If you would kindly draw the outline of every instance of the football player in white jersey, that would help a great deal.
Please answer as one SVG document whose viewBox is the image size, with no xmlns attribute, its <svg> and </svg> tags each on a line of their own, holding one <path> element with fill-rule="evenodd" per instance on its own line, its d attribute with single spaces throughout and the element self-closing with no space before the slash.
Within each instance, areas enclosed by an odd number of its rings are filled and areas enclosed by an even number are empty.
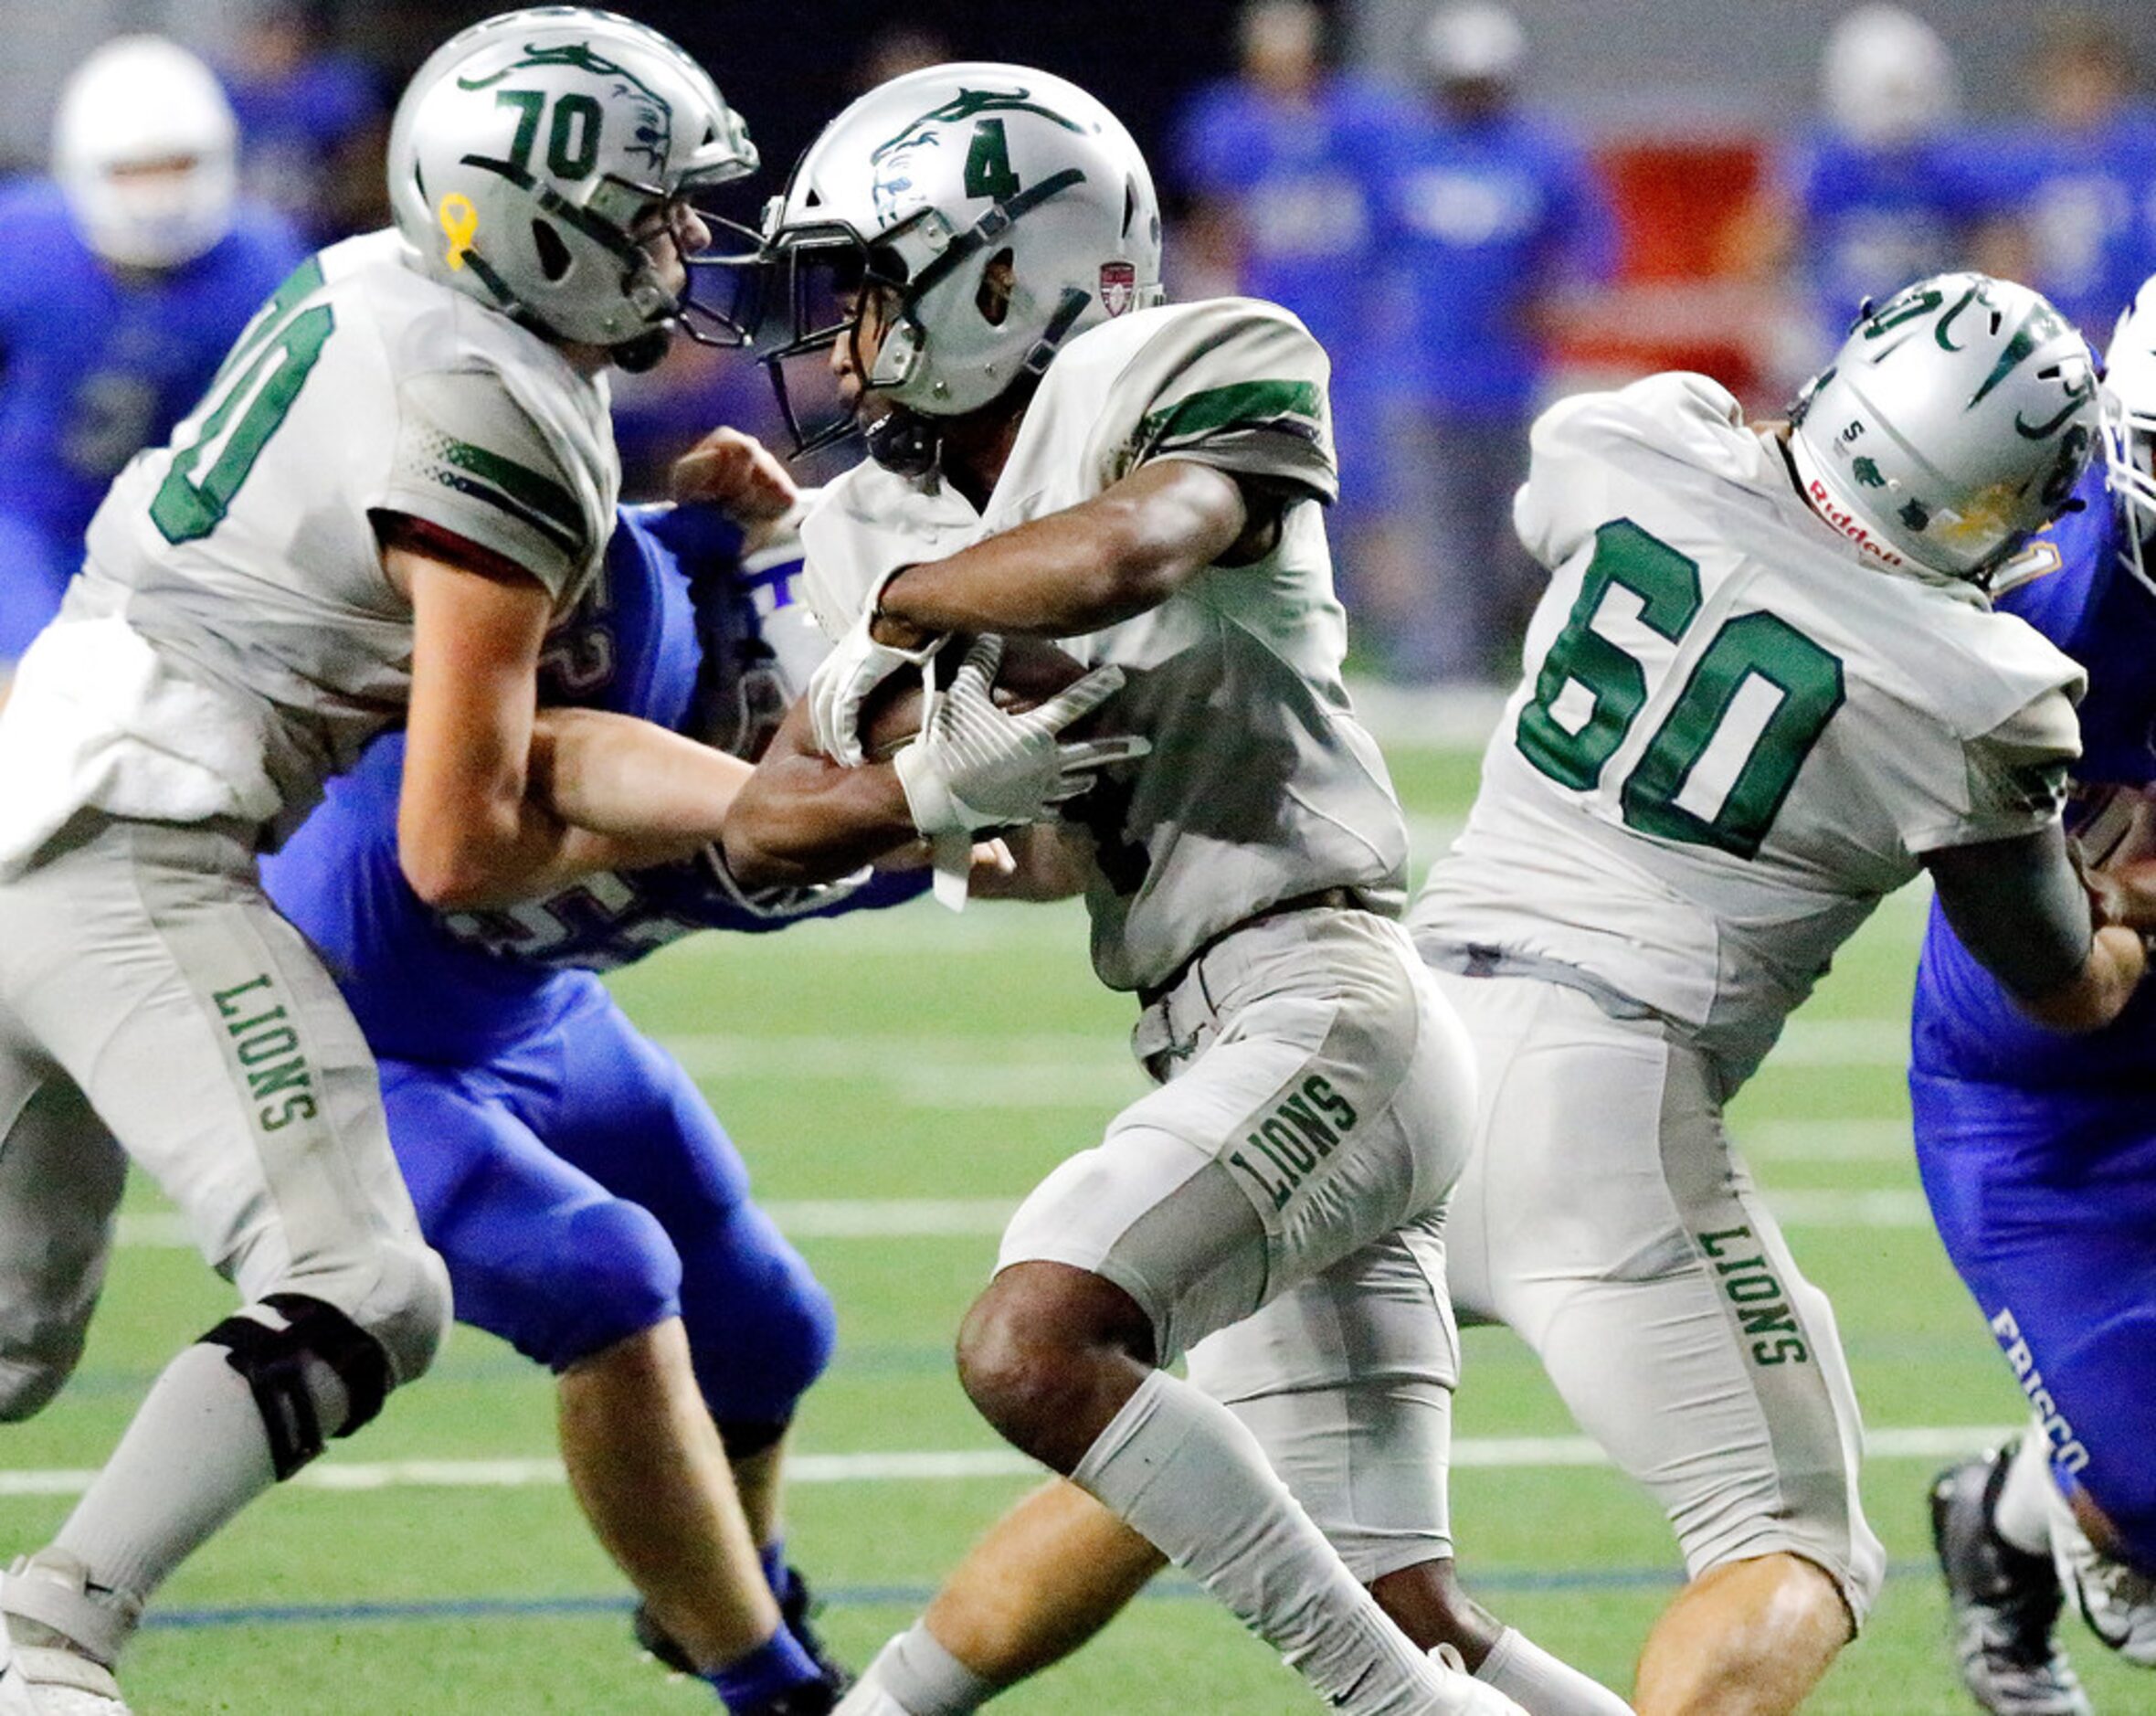
<svg viewBox="0 0 2156 1716">
<path fill-rule="evenodd" d="M 2003 282 L 1953 275 L 1920 283 L 1864 320 L 1790 426 L 1746 427 L 1731 396 L 1700 376 L 1668 376 L 1558 406 L 1541 422 L 1517 523 L 1555 577 L 1528 643 L 1528 671 L 1493 740 L 1472 824 L 1413 910 L 1418 942 L 1475 1039 L 1483 1081 L 1474 1153 L 1455 1199 L 1449 1259 L 1455 1300 L 1481 1318 L 1509 1321 L 1536 1345 L 1581 1422 L 1670 1509 L 1694 1577 L 1647 1641 L 1635 1701 L 1649 1713 L 1793 1710 L 1861 1620 L 1885 1568 L 1855 1500 L 1858 1425 L 1828 1306 L 1802 1278 L 1722 1130 L 1720 1112 L 1845 937 L 1885 894 L 1924 867 L 1964 937 L 2037 1019 L 2087 1030 L 2117 1015 L 2141 974 L 2141 947 L 2128 930 L 2095 925 L 2065 850 L 2057 812 L 2079 672 L 2022 623 L 1991 612 L 1982 584 L 2065 501 L 2093 442 L 2094 387 L 2086 351 L 2041 298 Z M 976 1551 L 900 1648 L 908 1716 L 956 1716 L 1090 1636 L 1154 1565 L 1144 1548 L 1071 1489 L 1031 1497 Z"/>
<path fill-rule="evenodd" d="M 2064 1031 L 2097 1028 L 2123 1008 L 2143 969 L 2138 936 L 2094 922 L 2060 826 L 2081 671 L 2020 620 L 1992 611 L 1983 586 L 2066 502 L 2095 443 L 2096 378 L 2083 341 L 2043 298 L 2013 284 L 1961 273 L 1921 281 L 1862 319 L 1784 429 L 1746 427 L 1731 396 L 1698 376 L 1665 376 L 1558 405 L 1540 420 L 1515 522 L 1553 578 L 1528 635 L 1526 673 L 1491 741 L 1470 823 L 1410 912 L 1418 946 L 1470 1024 L 1484 1081 L 1475 1153 L 1457 1200 L 1453 1286 L 1468 1315 L 1507 1322 L 1534 1347 L 1578 1419 L 1670 1514 L 1691 1577 L 1645 1641 L 1634 1700 L 1643 1712 L 1791 1711 L 1864 1620 L 1885 1566 L 1856 1496 L 1861 1426 L 1828 1303 L 1802 1276 L 1726 1133 L 1721 1114 L 1843 943 L 1884 895 L 1925 870 L 1965 942 L 2037 1021 Z"/>
<path fill-rule="evenodd" d="M 238 1286 L 243 1305 L 164 1370 L 118 1449 L 48 1548 L 17 1562 L 0 1586 L 0 1712 L 111 1716 L 123 1709 L 111 1668 L 151 1594 L 186 1554 L 256 1495 L 375 1416 L 386 1392 L 426 1369 L 450 1314 L 446 1275 L 421 1238 L 389 1150 L 372 1062 L 327 973 L 261 893 L 254 863 L 376 731 L 401 720 L 410 735 L 398 820 L 403 871 L 423 898 L 449 906 L 523 896 L 591 870 L 696 850 L 745 769 L 654 726 L 618 718 L 535 719 L 536 666 L 549 622 L 573 606 L 601 563 L 618 488 L 605 371 L 654 362 L 690 312 L 685 259 L 710 238 L 687 199 L 755 166 L 745 131 L 703 70 L 662 36 L 607 12 L 548 6 L 490 20 L 450 40 L 418 73 L 400 106 L 389 152 L 396 228 L 339 243 L 304 263 L 248 326 L 196 410 L 120 477 L 90 529 L 87 563 L 58 618 L 24 657 L 0 741 L 0 1418 L 37 1412 L 74 1367 L 108 1255 L 125 1160 L 132 1156 L 178 1204 L 206 1259 Z M 659 1619 L 714 1671 L 778 1647 L 778 1621 L 682 1352 L 678 1397 L 712 1439 L 675 1456 L 714 1475 L 703 1498 L 735 1589 L 724 1605 L 682 1597 Z"/>
<path fill-rule="evenodd" d="M 1133 1046 L 1157 1086 L 1027 1199 L 958 1341 L 964 1386 L 1000 1433 L 1095 1496 L 1276 1646 L 1337 1707 L 1355 1711 L 1620 1711 L 1616 1699 L 1467 1605 L 1420 1601 L 1452 1589 L 1443 1477 L 1457 1353 L 1443 1276 L 1443 1213 L 1473 1092 L 1459 1032 L 1399 928 L 1406 838 L 1383 764 L 1340 685 L 1345 621 L 1333 594 L 1321 511 L 1335 494 L 1325 354 L 1290 314 L 1253 300 L 1161 304 L 1157 209 L 1147 164 L 1112 113 L 1064 80 L 1020 67 L 958 64 L 894 79 L 833 121 L 802 161 L 766 232 L 787 339 L 771 356 L 798 432 L 868 422 L 872 458 L 833 482 L 803 524 L 808 592 L 837 647 L 727 821 L 726 853 L 745 881 L 819 875 L 919 832 L 942 840 L 1036 817 L 1077 778 L 1092 783 L 1032 839 L 1083 879 L 1098 976 L 1142 1004 Z M 1118 758 L 1105 736 L 1070 746 L 993 710 L 975 672 L 935 704 L 924 729 L 1011 759 L 992 801 L 925 790 L 913 748 L 863 766 L 856 718 L 870 691 L 957 632 L 1046 636 L 1125 681 L 1102 721 L 1147 748 Z M 929 1679 L 956 1666 L 926 1635 L 908 1635 L 846 1709 L 909 1710 Z M 1189 1382 L 1163 1368 L 1189 1351 Z"/>
</svg>

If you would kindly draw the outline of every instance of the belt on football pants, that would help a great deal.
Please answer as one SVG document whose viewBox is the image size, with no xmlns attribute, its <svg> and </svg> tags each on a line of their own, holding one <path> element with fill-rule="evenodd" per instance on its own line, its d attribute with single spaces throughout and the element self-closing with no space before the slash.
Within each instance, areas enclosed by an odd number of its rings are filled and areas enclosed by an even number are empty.
<svg viewBox="0 0 2156 1716">
<path fill-rule="evenodd" d="M 1150 1008 L 1176 990 L 1207 954 L 1224 940 L 1246 929 L 1281 916 L 1310 910 L 1369 910 L 1372 909 L 1357 888 L 1337 884 L 1281 900 L 1224 927 L 1204 940 L 1158 983 L 1140 987 L 1137 992 L 1142 1006 Z"/>
</svg>

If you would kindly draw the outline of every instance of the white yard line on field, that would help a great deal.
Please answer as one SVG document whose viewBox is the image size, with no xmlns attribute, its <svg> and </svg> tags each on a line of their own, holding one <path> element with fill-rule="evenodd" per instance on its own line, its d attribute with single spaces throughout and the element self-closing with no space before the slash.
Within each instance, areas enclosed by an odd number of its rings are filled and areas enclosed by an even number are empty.
<svg viewBox="0 0 2156 1716">
<path fill-rule="evenodd" d="M 338 1491 L 418 1488 L 513 1488 L 560 1485 L 565 1480 L 561 1463 L 551 1457 L 365 1462 L 332 1456 L 301 1471 L 291 1482 L 294 1488 Z M 1038 1475 L 1041 1468 L 1012 1450 L 981 1449 L 792 1455 L 787 1467 L 788 1483 L 906 1482 L 1021 1478 Z M 1583 1436 L 1461 1438 L 1453 1445 L 1453 1465 L 1457 1469 L 1592 1467 L 1609 1463 L 1599 1446 Z M 1874 1458 L 1933 1460 L 1971 1453 L 2014 1433 L 2010 1426 L 1918 1426 L 1874 1429 L 1866 1436 L 1866 1454 Z M 96 1475 L 86 1468 L 0 1470 L 0 1499 L 78 1496 Z"/>
</svg>

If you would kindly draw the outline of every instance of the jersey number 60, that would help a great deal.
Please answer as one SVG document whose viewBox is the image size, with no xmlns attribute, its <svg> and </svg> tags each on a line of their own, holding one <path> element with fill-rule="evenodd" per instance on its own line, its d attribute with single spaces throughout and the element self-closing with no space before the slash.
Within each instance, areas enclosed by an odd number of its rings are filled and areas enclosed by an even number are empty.
<svg viewBox="0 0 2156 1716">
<path fill-rule="evenodd" d="M 1746 860 L 1755 855 L 1811 749 L 1844 698 L 1841 660 L 1773 614 L 1756 610 L 1728 619 L 1700 652 L 1686 683 L 1619 790 L 1624 823 L 1652 836 L 1720 848 Z M 1591 791 L 1650 696 L 1647 672 L 1641 662 L 1594 627 L 1613 586 L 1637 597 L 1639 623 L 1676 644 L 1698 613 L 1702 599 L 1697 564 L 1625 519 L 1603 524 L 1568 623 L 1545 657 L 1532 702 L 1520 713 L 1517 747 L 1536 768 L 1566 788 Z"/>
</svg>

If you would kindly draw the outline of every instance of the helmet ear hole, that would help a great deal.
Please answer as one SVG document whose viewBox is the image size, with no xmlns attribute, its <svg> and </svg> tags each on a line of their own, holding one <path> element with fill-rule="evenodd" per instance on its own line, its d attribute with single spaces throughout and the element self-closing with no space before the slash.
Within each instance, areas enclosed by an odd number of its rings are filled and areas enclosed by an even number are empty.
<svg viewBox="0 0 2156 1716">
<path fill-rule="evenodd" d="M 565 243 L 549 222 L 534 219 L 532 223 L 533 237 L 542 271 L 548 281 L 558 282 L 566 275 L 573 264 L 573 259 Z"/>
<path fill-rule="evenodd" d="M 992 326 L 1001 326 L 1009 315 L 1015 282 L 1014 252 L 1006 247 L 990 259 L 985 268 L 976 296 L 976 305 L 983 318 Z"/>
</svg>

